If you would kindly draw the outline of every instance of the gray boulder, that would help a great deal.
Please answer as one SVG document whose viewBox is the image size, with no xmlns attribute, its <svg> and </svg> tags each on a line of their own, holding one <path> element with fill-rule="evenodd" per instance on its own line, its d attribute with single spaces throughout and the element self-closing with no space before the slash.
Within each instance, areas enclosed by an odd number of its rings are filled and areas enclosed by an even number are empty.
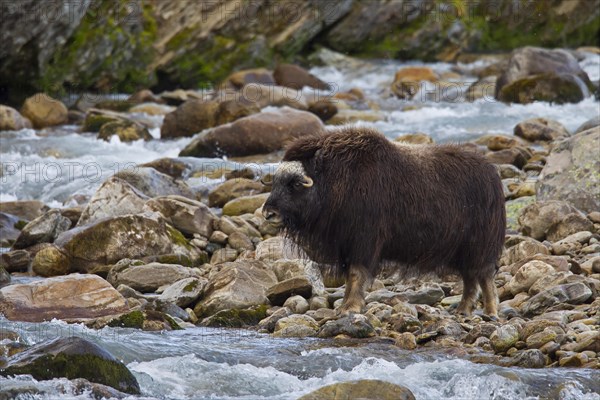
<svg viewBox="0 0 600 400">
<path fill-rule="evenodd" d="M 600 159 L 599 155 L 600 143 L 600 127 L 596 127 L 577 134 L 570 138 L 555 144 L 539 177 L 536 187 L 536 192 L 538 200 L 561 200 L 569 202 L 581 211 L 590 212 L 600 210 Z"/>
<path fill-rule="evenodd" d="M 23 228 L 19 236 L 16 240 L 13 246 L 14 249 L 21 249 L 40 243 L 52 243 L 59 235 L 68 230 L 71 226 L 71 221 L 66 217 L 62 216 L 60 210 L 56 209 L 53 209 L 30 222 L 25 226 Z"/>
</svg>

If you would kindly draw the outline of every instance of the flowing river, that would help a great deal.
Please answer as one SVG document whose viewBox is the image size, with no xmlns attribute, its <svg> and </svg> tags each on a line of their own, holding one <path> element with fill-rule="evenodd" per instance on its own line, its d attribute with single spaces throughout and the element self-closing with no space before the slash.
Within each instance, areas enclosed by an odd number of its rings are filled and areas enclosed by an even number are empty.
<svg viewBox="0 0 600 400">
<path fill-rule="evenodd" d="M 380 379 L 403 385 L 412 390 L 418 399 L 496 399 L 500 400 L 547 399 L 600 399 L 600 371 L 568 368 L 532 370 L 471 363 L 448 352 L 430 350 L 406 351 L 384 342 L 354 342 L 353 346 L 337 346 L 335 341 L 318 339 L 280 339 L 250 331 L 197 328 L 161 333 L 112 328 L 97 331 L 57 321 L 34 324 L 8 321 L 0 317 L 0 330 L 17 331 L 29 345 L 59 337 L 82 336 L 99 344 L 125 363 L 139 380 L 144 398 L 173 399 L 293 399 L 328 384 L 357 379 Z M 80 134 L 75 125 L 38 131 L 0 132 L 0 159 L 4 171 L 0 189 L 0 201 L 38 199 L 53 207 L 68 205 L 73 194 L 91 195 L 106 177 L 120 169 L 164 157 L 175 157 L 191 139 L 126 143 L 97 140 L 95 134 Z M 573 132 L 580 124 L 599 115 L 599 103 L 591 97 L 578 104 L 556 105 L 541 103 L 526 105 L 505 105 L 487 97 L 471 103 L 464 101 L 441 101 L 435 94 L 435 87 L 427 88 L 431 95 L 406 102 L 386 97 L 385 92 L 397 69 L 408 64 L 396 62 L 362 62 L 349 68 L 321 67 L 311 70 L 323 80 L 336 83 L 340 92 L 357 86 L 379 106 L 383 120 L 371 123 L 391 138 L 405 133 L 426 132 L 439 142 L 468 140 L 487 133 L 511 133 L 515 124 L 528 118 L 543 117 L 555 119 Z M 5 398 L 2 393 L 29 391 L 18 398 L 26 399 L 91 399 L 90 393 L 76 394 L 72 385 L 66 378 L 39 383 L 28 377 L 0 378 L 0 400 Z M 589 54 L 580 62 L 592 80 L 600 80 L 600 56 Z M 240 165 L 219 159 L 185 159 L 190 165 L 198 167 L 206 164 L 235 166 Z M 159 138 L 162 117 L 138 116 L 155 124 L 152 135 Z M 193 187 L 206 187 L 217 183 L 207 179 L 193 178 L 187 182 Z M 439 74 L 450 71 L 451 64 L 429 64 Z"/>
</svg>

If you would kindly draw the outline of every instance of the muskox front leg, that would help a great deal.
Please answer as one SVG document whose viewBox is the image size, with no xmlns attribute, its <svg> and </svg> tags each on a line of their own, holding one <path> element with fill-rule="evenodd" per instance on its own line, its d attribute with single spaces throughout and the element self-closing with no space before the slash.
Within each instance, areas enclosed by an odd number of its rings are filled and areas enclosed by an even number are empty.
<svg viewBox="0 0 600 400">
<path fill-rule="evenodd" d="M 344 315 L 351 313 L 361 313 L 365 305 L 365 292 L 367 288 L 371 283 L 372 279 L 366 268 L 360 265 L 350 265 L 347 272 L 346 279 L 346 285 L 344 298 L 341 306 L 338 311 L 339 314 Z"/>
<path fill-rule="evenodd" d="M 476 299 L 477 299 L 478 285 L 476 278 L 468 275 L 463 275 L 463 292 L 461 300 L 456 310 L 456 313 L 467 316 L 471 315 L 474 308 Z"/>
</svg>

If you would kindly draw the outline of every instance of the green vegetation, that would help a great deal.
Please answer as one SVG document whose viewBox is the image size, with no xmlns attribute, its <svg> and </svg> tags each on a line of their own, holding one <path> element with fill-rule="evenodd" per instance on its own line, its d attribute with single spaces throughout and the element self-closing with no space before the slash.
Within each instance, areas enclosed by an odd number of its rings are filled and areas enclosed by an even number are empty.
<svg viewBox="0 0 600 400">
<path fill-rule="evenodd" d="M 143 312 L 139 311 L 132 311 L 117 318 L 109 322 L 108 326 L 112 327 L 133 328 L 138 329 L 142 329 L 145 318 Z"/>
<path fill-rule="evenodd" d="M 241 328 L 258 324 L 258 322 L 266 317 L 266 312 L 269 306 L 263 305 L 245 309 L 234 309 L 222 310 L 207 318 L 203 323 L 203 326 L 216 327 Z"/>
</svg>

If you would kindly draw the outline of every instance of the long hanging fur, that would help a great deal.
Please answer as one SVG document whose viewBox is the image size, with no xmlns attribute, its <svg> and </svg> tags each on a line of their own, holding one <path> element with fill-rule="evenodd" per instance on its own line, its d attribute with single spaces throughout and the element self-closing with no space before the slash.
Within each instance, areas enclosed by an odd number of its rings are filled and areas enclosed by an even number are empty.
<svg viewBox="0 0 600 400">
<path fill-rule="evenodd" d="M 284 161 L 300 161 L 306 172 L 314 181 L 313 203 L 299 205 L 301 218 L 284 219 L 285 232 L 315 260 L 332 265 L 340 276 L 350 264 L 364 265 L 372 276 L 376 276 L 383 265 L 391 263 L 405 266 L 420 273 L 458 273 L 466 279 L 475 281 L 483 277 L 493 276 L 503 247 L 506 221 L 502 185 L 496 169 L 479 154 L 456 145 L 403 145 L 392 143 L 377 131 L 369 128 L 346 127 L 330 133 L 297 139 L 286 152 Z"/>
</svg>

